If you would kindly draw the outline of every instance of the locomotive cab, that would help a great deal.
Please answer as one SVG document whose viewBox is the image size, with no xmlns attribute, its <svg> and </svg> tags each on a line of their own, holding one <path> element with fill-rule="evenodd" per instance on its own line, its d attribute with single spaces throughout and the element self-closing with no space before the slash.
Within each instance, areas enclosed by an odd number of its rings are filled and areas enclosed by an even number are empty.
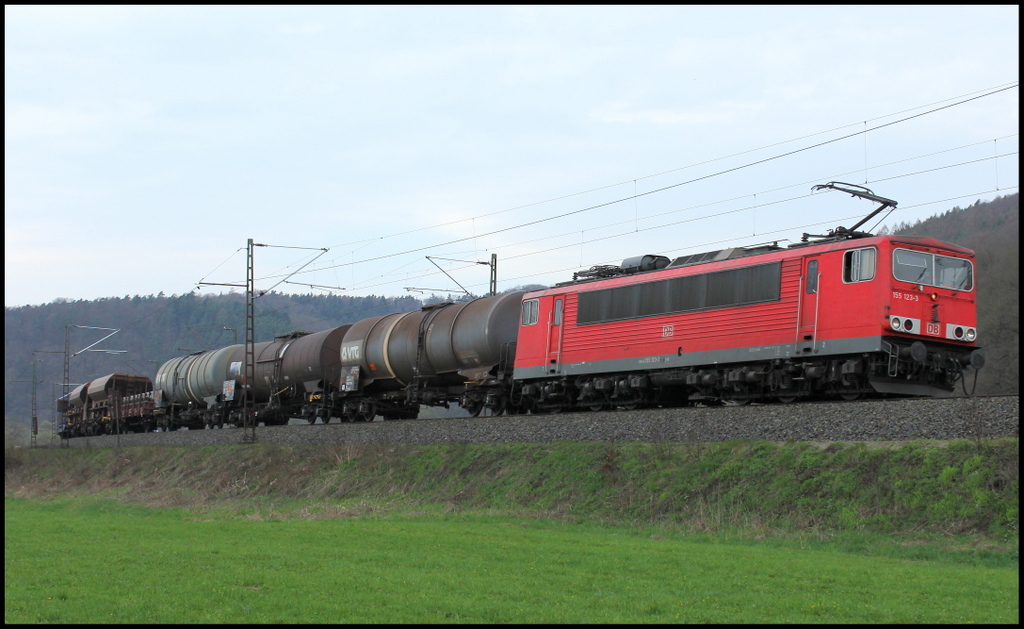
<svg viewBox="0 0 1024 629">
<path fill-rule="evenodd" d="M 872 379 L 872 386 L 880 392 L 906 392 L 908 388 L 923 387 L 918 394 L 951 395 L 950 391 L 907 382 L 915 372 L 931 373 L 926 379 L 957 380 L 953 372 L 959 372 L 968 365 L 977 370 L 984 366 L 984 356 L 977 344 L 976 299 L 973 251 L 929 238 L 894 237 L 885 239 L 885 265 L 881 267 L 886 276 L 882 328 L 883 349 L 889 353 L 890 359 L 885 376 Z"/>
</svg>

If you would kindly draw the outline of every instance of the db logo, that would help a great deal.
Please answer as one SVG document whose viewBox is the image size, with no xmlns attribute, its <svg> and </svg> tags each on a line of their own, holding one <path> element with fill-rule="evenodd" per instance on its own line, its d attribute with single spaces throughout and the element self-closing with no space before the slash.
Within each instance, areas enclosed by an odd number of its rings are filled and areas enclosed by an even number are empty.
<svg viewBox="0 0 1024 629">
<path fill-rule="evenodd" d="M 940 324 L 936 323 L 927 323 L 926 329 L 926 333 L 930 335 L 934 335 L 936 336 L 940 335 Z"/>
<path fill-rule="evenodd" d="M 662 331 L 663 337 L 674 337 L 674 325 L 664 325 Z"/>
</svg>

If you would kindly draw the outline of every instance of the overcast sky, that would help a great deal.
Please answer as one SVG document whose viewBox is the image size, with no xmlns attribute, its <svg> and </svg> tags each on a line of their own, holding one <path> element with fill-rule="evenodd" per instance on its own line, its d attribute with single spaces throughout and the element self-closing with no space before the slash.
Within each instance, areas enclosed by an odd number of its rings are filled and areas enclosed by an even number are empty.
<svg viewBox="0 0 1024 629">
<path fill-rule="evenodd" d="M 459 290 L 425 256 L 484 262 L 497 253 L 499 288 L 568 280 L 573 271 L 648 252 L 674 256 L 776 240 L 853 224 L 875 205 L 837 192 L 811 193 L 811 185 L 836 180 L 858 184 L 900 202 L 888 225 L 1017 191 L 1019 180 L 1019 7 L 420 7 L 86 8 L 5 7 L 5 304 L 9 306 L 73 299 L 192 291 L 198 282 L 244 282 L 245 242 L 331 249 L 290 281 L 345 288 L 344 294 L 404 295 L 407 287 Z M 266 289 L 312 257 L 300 249 L 256 249 L 257 288 Z M 476 294 L 487 292 L 487 266 L 437 260 L 460 283 Z M 277 290 L 320 293 L 321 289 L 281 283 Z"/>
</svg>

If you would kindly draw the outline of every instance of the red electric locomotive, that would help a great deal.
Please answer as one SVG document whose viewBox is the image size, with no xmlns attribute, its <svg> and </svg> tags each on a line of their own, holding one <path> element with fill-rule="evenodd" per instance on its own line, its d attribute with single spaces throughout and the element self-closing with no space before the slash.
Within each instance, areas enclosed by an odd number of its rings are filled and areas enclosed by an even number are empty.
<svg viewBox="0 0 1024 629">
<path fill-rule="evenodd" d="M 841 228 L 785 248 L 774 245 L 722 250 L 675 259 L 649 255 L 626 260 L 621 267 L 597 267 L 573 277 L 576 281 L 524 295 L 515 363 L 512 405 L 552 412 L 576 406 L 593 409 L 612 406 L 633 407 L 652 403 L 671 404 L 767 401 L 838 396 L 848 399 L 877 394 L 951 396 L 966 367 L 982 368 L 985 358 L 977 347 L 974 259 L 973 251 L 930 238 L 875 236 L 855 230 L 880 211 L 896 204 L 861 187 L 834 183 L 822 185 L 884 204 L 851 229 Z"/>
</svg>

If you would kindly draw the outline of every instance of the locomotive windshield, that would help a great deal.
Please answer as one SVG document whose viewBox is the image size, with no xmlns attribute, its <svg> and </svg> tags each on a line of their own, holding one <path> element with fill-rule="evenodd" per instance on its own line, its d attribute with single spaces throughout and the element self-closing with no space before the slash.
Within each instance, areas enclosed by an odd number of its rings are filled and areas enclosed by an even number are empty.
<svg viewBox="0 0 1024 629">
<path fill-rule="evenodd" d="M 894 253 L 893 264 L 893 276 L 898 280 L 929 286 L 941 287 L 961 291 L 970 291 L 973 287 L 973 267 L 969 260 L 898 248 Z"/>
</svg>

